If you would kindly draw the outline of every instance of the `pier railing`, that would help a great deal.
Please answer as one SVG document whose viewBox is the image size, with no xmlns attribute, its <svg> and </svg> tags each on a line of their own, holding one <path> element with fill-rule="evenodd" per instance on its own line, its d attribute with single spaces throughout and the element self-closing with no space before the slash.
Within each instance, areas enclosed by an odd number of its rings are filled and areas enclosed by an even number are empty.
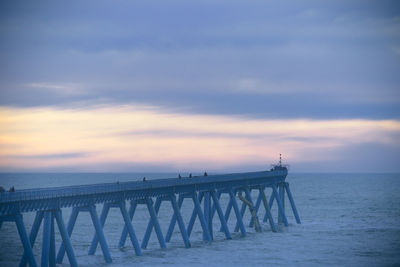
<svg viewBox="0 0 400 267">
<path fill-rule="evenodd" d="M 120 209 L 125 225 L 119 241 L 119 247 L 124 246 L 128 234 L 137 255 L 141 255 L 141 249 L 146 248 L 151 233 L 154 229 L 161 248 L 165 248 L 171 237 L 177 222 L 185 245 L 190 248 L 190 237 L 196 217 L 200 221 L 203 232 L 203 239 L 211 242 L 213 238 L 212 220 L 216 212 L 221 222 L 221 229 L 225 234 L 227 239 L 232 239 L 227 224 L 232 208 L 235 212 L 237 221 L 234 231 L 240 231 L 243 236 L 247 235 L 243 220 L 246 207 L 250 209 L 252 215 L 249 227 L 260 226 L 257 214 L 262 203 L 265 211 L 264 222 L 268 221 L 272 231 L 276 231 L 276 226 L 270 210 L 275 200 L 278 207 L 278 222 L 288 226 L 285 210 L 285 191 L 289 200 L 297 223 L 301 222 L 288 184 L 285 180 L 287 173 L 286 167 L 269 171 L 189 177 L 112 183 L 18 190 L 14 192 L 0 192 L 0 228 L 4 221 L 11 221 L 16 223 L 19 235 L 24 248 L 24 253 L 19 266 L 25 266 L 28 262 L 32 267 L 37 265 L 32 249 L 34 244 L 42 221 L 44 221 L 41 266 L 53 266 L 57 263 L 61 263 L 66 252 L 71 266 L 78 266 L 70 239 L 79 212 L 89 212 L 95 229 L 95 233 L 88 254 L 94 254 L 99 243 L 106 262 L 112 262 L 106 239 L 103 232 L 103 228 L 110 208 L 116 208 Z M 141 245 L 139 245 L 132 223 L 136 208 L 140 204 L 146 205 L 150 215 L 150 219 Z M 173 212 L 168 230 L 164 237 L 158 221 L 157 215 L 163 201 L 171 202 Z M 180 209 L 183 201 L 188 198 L 194 202 L 194 208 L 188 226 L 183 223 Z M 37 212 L 29 237 L 26 232 L 22 215 L 26 212 Z M 62 242 L 56 258 L 54 231 L 55 220 L 60 231 Z M 72 207 L 72 212 L 66 228 L 64 224 L 61 210 L 68 207 Z M 229 194 L 229 202 L 224 213 L 219 201 L 222 194 Z M 102 212 L 99 218 L 95 208 L 97 204 L 103 204 Z M 253 202 L 251 195 L 252 189 L 259 192 L 257 200 Z M 271 195 L 268 202 L 265 193 L 265 188 L 272 188 Z M 237 194 L 243 201 L 240 211 L 237 201 Z M 126 208 L 127 200 L 130 204 L 129 212 Z M 245 193 L 245 199 L 240 195 Z"/>
</svg>

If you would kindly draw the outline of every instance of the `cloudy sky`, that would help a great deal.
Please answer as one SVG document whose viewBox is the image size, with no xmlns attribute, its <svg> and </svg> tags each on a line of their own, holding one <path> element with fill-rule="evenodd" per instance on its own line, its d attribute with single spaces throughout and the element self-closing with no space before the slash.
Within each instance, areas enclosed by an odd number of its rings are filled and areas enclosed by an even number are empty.
<svg viewBox="0 0 400 267">
<path fill-rule="evenodd" d="M 282 154 L 294 172 L 400 172 L 400 4 L 396 1 L 336 1 L 52 1 L 0 1 L 0 171 L 194 171 L 241 171 L 265 169 Z"/>
</svg>

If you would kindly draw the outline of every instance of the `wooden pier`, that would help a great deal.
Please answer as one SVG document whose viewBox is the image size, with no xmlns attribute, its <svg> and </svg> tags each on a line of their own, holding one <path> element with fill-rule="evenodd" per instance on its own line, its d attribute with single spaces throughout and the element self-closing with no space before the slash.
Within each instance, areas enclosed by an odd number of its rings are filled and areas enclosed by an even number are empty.
<svg viewBox="0 0 400 267">
<path fill-rule="evenodd" d="M 110 208 L 116 208 L 120 210 L 124 224 L 119 242 L 119 247 L 124 247 L 128 236 L 137 256 L 142 256 L 142 249 L 146 248 L 151 234 L 154 230 L 161 248 L 166 248 L 177 223 L 184 244 L 187 248 L 191 248 L 190 239 L 191 234 L 196 218 L 200 221 L 204 240 L 212 242 L 213 238 L 212 220 L 217 212 L 221 227 L 227 239 L 232 238 L 227 222 L 233 209 L 237 219 L 234 231 L 240 231 L 242 236 L 246 236 L 246 229 L 243 218 L 246 208 L 250 209 L 252 216 L 248 227 L 259 226 L 258 214 L 262 205 L 264 209 L 264 222 L 269 222 L 272 231 L 276 231 L 276 225 L 270 210 L 275 201 L 278 207 L 278 222 L 288 226 L 288 222 L 285 213 L 285 192 L 289 201 L 297 223 L 301 222 L 288 184 L 285 180 L 287 175 L 287 168 L 280 166 L 276 166 L 269 171 L 188 177 L 88 185 L 20 190 L 0 193 L 0 229 L 4 222 L 15 222 L 24 249 L 24 253 L 20 262 L 20 266 L 37 266 L 37 262 L 32 251 L 40 227 L 43 220 L 43 232 L 41 262 L 41 266 L 53 266 L 62 262 L 66 253 L 71 266 L 78 266 L 73 247 L 70 240 L 79 212 L 89 212 L 92 220 L 95 231 L 88 254 L 93 256 L 99 244 L 106 263 L 112 263 L 112 257 L 108 248 L 108 242 L 118 242 L 114 240 L 106 240 L 103 229 Z M 150 216 L 149 224 L 140 245 L 132 223 L 137 205 L 146 205 Z M 157 216 L 163 202 L 167 202 L 173 207 L 173 212 L 167 233 L 163 234 Z M 184 200 L 193 201 L 194 207 L 188 225 L 184 223 L 180 210 Z M 35 220 L 28 236 L 22 217 L 25 212 L 36 212 Z M 62 209 L 72 207 L 72 212 L 66 227 L 62 217 Z M 62 239 L 61 244 L 56 255 L 55 232 L 56 223 Z M 219 201 L 222 194 L 228 194 L 229 201 L 224 213 Z M 254 204 L 250 191 L 258 191 L 258 196 Z M 96 211 L 96 205 L 103 205 L 100 217 Z M 268 201 L 265 192 L 269 188 L 271 194 Z M 237 197 L 243 201 L 240 209 L 237 201 Z M 128 202 L 129 210 L 125 207 Z"/>
</svg>

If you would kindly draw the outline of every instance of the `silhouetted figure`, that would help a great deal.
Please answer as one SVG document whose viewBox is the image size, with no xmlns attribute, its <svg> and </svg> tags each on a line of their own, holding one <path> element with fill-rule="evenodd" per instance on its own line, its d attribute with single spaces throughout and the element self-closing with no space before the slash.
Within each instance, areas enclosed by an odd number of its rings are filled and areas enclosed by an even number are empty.
<svg viewBox="0 0 400 267">
<path fill-rule="evenodd" d="M 205 171 L 204 176 L 208 176 L 207 171 L 206 173 Z"/>
<path fill-rule="evenodd" d="M 0 186 L 0 192 L 5 192 L 5 191 L 4 187 Z"/>
<path fill-rule="evenodd" d="M 182 178 L 180 174 L 179 174 L 178 178 L 181 179 Z"/>
<path fill-rule="evenodd" d="M 13 185 L 9 190 L 9 192 L 15 192 L 15 189 Z"/>
<path fill-rule="evenodd" d="M 146 182 L 146 177 L 143 177 L 143 182 Z"/>
<path fill-rule="evenodd" d="M 190 173 L 189 176 L 189 178 L 192 178 L 192 173 Z"/>
</svg>

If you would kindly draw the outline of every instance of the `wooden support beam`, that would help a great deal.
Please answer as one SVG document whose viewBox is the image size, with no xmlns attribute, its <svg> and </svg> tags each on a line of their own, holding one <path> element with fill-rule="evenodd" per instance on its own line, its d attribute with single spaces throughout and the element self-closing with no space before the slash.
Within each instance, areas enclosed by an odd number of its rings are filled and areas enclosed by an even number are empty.
<svg viewBox="0 0 400 267">
<path fill-rule="evenodd" d="M 212 225 L 211 208 L 211 197 L 210 192 L 206 191 L 208 192 L 204 192 L 204 216 L 207 226 L 207 228 L 211 238 L 212 241 L 213 239 L 213 229 Z M 203 231 L 203 240 L 207 240 L 206 232 Z"/>
<path fill-rule="evenodd" d="M 245 213 L 246 208 L 246 204 L 244 203 L 242 203 L 240 211 L 240 217 L 243 218 Z M 239 231 L 239 225 L 237 221 L 234 231 L 237 232 Z"/>
<path fill-rule="evenodd" d="M 32 251 L 33 243 L 31 246 L 31 243 L 27 235 L 22 216 L 21 214 L 17 214 L 13 216 L 14 221 L 15 221 L 20 238 L 23 245 L 24 251 L 24 255 L 26 255 L 30 265 L 36 267 L 37 265 Z"/>
<path fill-rule="evenodd" d="M 287 218 L 286 218 L 284 210 L 282 206 L 281 200 L 275 184 L 272 185 L 273 191 L 273 193 L 278 205 L 278 210 L 280 215 L 281 213 L 281 217 L 285 226 L 288 226 Z"/>
<path fill-rule="evenodd" d="M 56 265 L 56 259 L 55 237 L 54 220 L 54 214 L 55 213 L 51 212 L 51 221 L 50 236 L 50 240 L 49 257 L 49 264 L 51 267 L 55 267 Z"/>
<path fill-rule="evenodd" d="M 126 225 L 124 223 L 124 227 L 122 232 L 121 235 L 119 242 L 119 248 L 120 248 L 124 247 L 126 240 L 128 234 Z M 137 202 L 134 200 L 133 199 L 130 203 L 129 214 L 130 221 L 132 221 L 137 206 Z"/>
<path fill-rule="evenodd" d="M 108 203 L 104 203 L 100 217 L 100 223 L 102 228 L 103 228 L 110 208 L 110 204 Z M 96 231 L 92 239 L 91 246 L 90 246 L 88 254 L 90 255 L 94 255 L 98 245 L 98 237 Z"/>
<path fill-rule="evenodd" d="M 42 247 L 41 266 L 43 267 L 47 267 L 49 264 L 50 243 L 51 235 L 51 223 L 52 215 L 50 211 L 45 211 L 44 213 L 44 217 L 43 236 Z"/>
<path fill-rule="evenodd" d="M 216 210 L 215 203 L 213 203 L 211 209 L 211 218 L 213 218 L 215 214 Z M 216 193 L 216 195 L 219 202 L 222 193 L 219 189 Z M 221 226 L 222 228 L 222 225 Z"/>
<path fill-rule="evenodd" d="M 170 223 L 165 239 L 166 242 L 169 242 L 171 238 L 173 231 L 175 227 L 177 218 L 175 212 L 172 216 Z M 178 209 L 180 210 L 181 207 L 183 202 L 184 198 L 182 194 L 180 194 L 178 198 Z M 170 198 L 171 200 L 171 197 Z M 175 200 L 176 202 L 176 199 Z"/>
<path fill-rule="evenodd" d="M 273 218 L 272 213 L 271 215 L 270 207 L 267 200 L 263 187 L 260 187 L 260 194 L 262 197 L 263 204 L 266 212 L 266 215 L 265 215 L 269 220 L 270 226 L 272 231 L 275 232 L 277 231 Z"/>
<path fill-rule="evenodd" d="M 182 217 L 180 212 L 180 208 L 178 206 L 175 195 L 174 194 L 170 196 L 171 203 L 173 208 L 176 220 L 178 223 L 181 233 L 183 240 L 185 244 L 186 248 L 190 248 L 191 246 L 187 233 Z"/>
<path fill-rule="evenodd" d="M 243 218 L 246 210 L 246 205 L 243 201 L 240 211 L 240 215 L 242 219 Z M 239 225 L 237 221 L 234 231 L 237 232 L 238 232 L 239 228 Z M 251 188 L 250 191 L 251 193 Z"/>
<path fill-rule="evenodd" d="M 150 215 L 151 225 L 154 226 L 155 231 L 160 244 L 161 249 L 162 248 L 166 248 L 166 246 L 163 234 L 162 233 L 160 225 L 157 218 L 158 208 L 157 210 L 157 214 L 154 208 L 152 199 L 151 198 L 147 198 L 146 201 L 148 210 Z M 147 241 L 144 247 L 145 249 L 147 246 Z M 142 243 L 142 249 L 144 244 L 145 243 Z"/>
<path fill-rule="evenodd" d="M 42 221 L 44 218 L 43 236 L 42 251 L 41 266 L 56 266 L 55 241 L 55 229 L 54 220 L 57 220 L 58 227 L 63 239 L 62 246 L 64 247 L 66 242 L 69 244 L 68 251 L 67 251 L 71 267 L 72 266 L 77 266 L 76 259 L 72 247 L 70 243 L 69 236 L 62 220 L 61 210 L 57 209 L 58 210 L 40 211 L 37 212 L 35 218 L 31 231 L 29 241 L 30 239 L 30 246 L 33 247 Z M 27 262 L 27 256 L 25 252 L 19 264 L 19 267 L 26 266 Z M 66 236 L 65 238 L 64 233 Z"/>
<path fill-rule="evenodd" d="M 142 254 L 135 232 L 131 221 L 133 217 L 134 209 L 136 209 L 137 201 L 132 205 L 131 203 L 130 213 L 126 212 L 126 207 L 125 200 L 112 203 L 104 203 L 100 219 L 101 228 L 103 228 L 110 208 L 118 208 L 121 212 L 121 214 L 124 220 L 124 228 L 123 232 L 124 238 L 123 242 L 124 244 L 128 233 L 135 251 L 137 256 L 141 256 Z M 99 236 L 96 231 L 91 244 L 89 251 L 89 255 L 93 255 L 96 249 L 99 242 Z"/>
<path fill-rule="evenodd" d="M 227 222 L 228 222 L 229 218 L 232 208 L 232 201 L 230 197 L 227 207 L 226 208 L 226 209 L 224 217 Z M 223 232 L 223 228 L 221 224 L 220 231 L 221 232 Z"/>
<path fill-rule="evenodd" d="M 72 234 L 73 229 L 75 225 L 76 220 L 79 212 L 79 208 L 78 207 L 74 207 L 72 210 L 69 221 L 68 222 L 67 228 L 68 238 L 70 238 Z M 65 253 L 65 248 L 64 243 L 62 243 L 59 249 L 56 260 L 57 263 L 60 264 L 62 263 Z"/>
<path fill-rule="evenodd" d="M 214 204 L 214 206 L 219 216 L 221 224 L 223 228 L 227 239 L 232 239 L 227 223 L 224 216 L 223 212 L 219 203 L 218 197 L 214 190 L 212 191 L 211 192 L 211 196 L 213 200 Z"/>
<path fill-rule="evenodd" d="M 296 208 L 294 200 L 289 187 L 289 183 L 285 182 L 284 184 L 289 200 L 291 204 L 292 209 L 297 223 L 300 224 L 301 224 L 301 222 Z"/>
<path fill-rule="evenodd" d="M 104 235 L 103 229 L 97 214 L 96 210 L 95 205 L 91 205 L 89 208 L 91 217 L 95 228 L 96 234 L 100 244 L 106 263 L 111 263 L 112 261 L 110 253 L 108 247 L 107 242 Z"/>
<path fill-rule="evenodd" d="M 249 189 L 246 186 L 245 188 L 245 192 L 246 198 L 244 198 L 240 192 L 238 196 L 241 201 L 248 206 L 253 220 L 254 222 L 255 229 L 257 232 L 261 232 L 261 229 L 259 221 L 257 215 L 256 216 L 254 205 L 252 200 L 251 197 Z"/>
<path fill-rule="evenodd" d="M 199 199 L 196 193 L 194 193 L 192 198 L 193 200 L 196 211 L 197 214 L 203 230 L 203 234 L 204 234 L 207 241 L 211 241 L 212 240 L 209 231 L 207 223 L 205 219 L 205 217 L 201 209 L 201 207 Z M 203 195 L 204 197 L 204 194 Z"/>
<path fill-rule="evenodd" d="M 145 234 L 142 241 L 141 248 L 143 249 L 147 248 L 148 242 L 154 226 L 154 223 L 152 218 L 150 218 L 148 224 Z M 156 200 L 154 207 L 155 216 L 157 216 L 158 213 L 162 202 L 162 198 L 160 197 L 159 196 Z M 158 237 L 160 243 L 160 247 L 163 248 L 167 247 L 166 246 L 164 237 L 162 239 L 164 241 L 164 245 L 162 244 L 161 238 Z M 160 227 L 160 231 L 161 233 L 161 229 Z"/>
<path fill-rule="evenodd" d="M 280 209 L 278 209 L 278 223 L 283 223 L 283 217 L 282 215 L 285 211 L 285 194 L 284 185 L 285 184 L 281 183 L 278 185 L 279 193 L 279 198 L 281 202 L 282 210 Z"/>
<path fill-rule="evenodd" d="M 125 223 L 125 226 L 130 237 L 131 241 L 132 244 L 135 250 L 135 252 L 137 256 L 141 256 L 142 254 L 133 226 L 131 222 L 131 220 L 126 209 L 125 201 L 123 201 L 119 203 L 119 207 L 123 218 Z"/>
<path fill-rule="evenodd" d="M 260 191 L 256 201 L 255 208 L 254 206 L 255 210 L 255 213 L 258 214 L 259 209 L 262 199 L 261 191 Z M 254 223 L 253 216 L 250 221 L 249 226 L 251 229 L 254 225 Z"/>
<path fill-rule="evenodd" d="M 62 218 L 62 215 L 61 210 L 56 210 L 54 213 L 63 242 L 62 244 L 65 248 L 69 261 L 69 262 L 72 267 L 76 267 L 78 266 L 74 252 L 71 243 L 70 239 L 70 235 L 65 227 L 64 222 Z M 72 229 L 71 232 L 72 234 Z"/>
<path fill-rule="evenodd" d="M 275 199 L 273 191 L 272 192 L 268 203 L 269 205 L 269 209 L 271 210 L 274 200 Z M 268 216 L 266 213 L 263 220 L 265 222 L 267 222 L 268 218 Z"/>
<path fill-rule="evenodd" d="M 190 220 L 187 228 L 188 236 L 190 237 L 195 221 L 198 214 L 196 206 L 195 200 L 193 199 L 194 206 Z M 200 207 L 203 197 L 203 192 L 198 193 L 200 194 L 194 193 L 194 196 L 198 198 L 198 202 Z M 201 211 L 201 208 L 200 209 Z"/>
<path fill-rule="evenodd" d="M 243 223 L 242 216 L 239 210 L 238 205 L 236 201 L 235 195 L 232 189 L 229 193 L 232 204 L 237 220 L 237 224 L 239 225 L 239 229 L 241 230 L 241 233 L 243 237 L 246 236 L 246 231 Z"/>
<path fill-rule="evenodd" d="M 42 221 L 44 212 L 42 211 L 37 211 L 36 213 L 34 222 L 32 226 L 29 238 L 30 242 L 30 246 L 33 247 L 34 244 Z M 22 267 L 26 266 L 28 259 L 28 257 L 26 252 L 25 250 L 21 260 L 19 264 L 20 267 Z"/>
</svg>

